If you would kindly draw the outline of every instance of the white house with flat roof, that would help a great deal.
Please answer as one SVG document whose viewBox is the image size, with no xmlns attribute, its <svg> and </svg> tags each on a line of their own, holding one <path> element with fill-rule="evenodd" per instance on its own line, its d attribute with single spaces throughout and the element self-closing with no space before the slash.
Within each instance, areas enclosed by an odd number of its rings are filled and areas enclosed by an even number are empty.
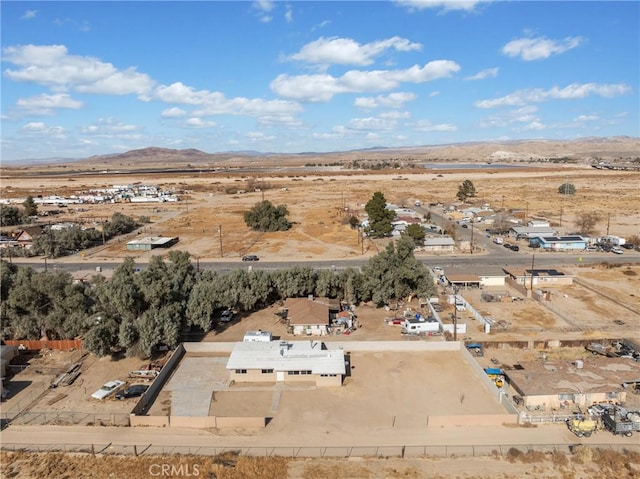
<svg viewBox="0 0 640 479">
<path fill-rule="evenodd" d="M 281 382 L 285 383 L 302 382 L 314 382 L 316 386 L 341 386 L 343 378 L 347 372 L 344 353 L 343 349 L 328 350 L 321 341 L 314 340 L 302 341 L 241 342 L 235 345 L 225 368 L 230 371 L 230 379 L 236 383 L 259 382 Z"/>
</svg>

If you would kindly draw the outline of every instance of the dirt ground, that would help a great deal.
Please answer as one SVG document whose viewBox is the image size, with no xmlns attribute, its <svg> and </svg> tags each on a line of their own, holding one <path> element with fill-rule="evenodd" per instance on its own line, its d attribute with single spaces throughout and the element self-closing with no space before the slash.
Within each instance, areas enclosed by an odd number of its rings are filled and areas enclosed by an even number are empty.
<svg viewBox="0 0 640 479">
<path fill-rule="evenodd" d="M 458 186 L 466 179 L 473 180 L 478 194 L 476 204 L 489 204 L 495 209 L 524 211 L 529 218 L 547 218 L 564 233 L 574 232 L 576 215 L 586 211 L 598 211 L 601 217 L 596 230 L 624 237 L 640 233 L 640 204 L 637 188 L 640 178 L 639 173 L 596 170 L 584 167 L 533 167 L 498 170 L 444 170 L 435 172 L 372 174 L 347 172 L 305 176 L 269 173 L 241 174 L 108 175 L 76 178 L 62 176 L 33 178 L 4 172 L 0 194 L 1 198 L 23 198 L 30 194 L 70 195 L 123 183 L 153 185 L 181 193 L 178 203 L 119 203 L 115 205 L 71 205 L 55 217 L 45 217 L 46 221 L 81 221 L 98 224 L 116 211 L 135 217 L 147 216 L 152 222 L 140 231 L 140 235 L 179 236 L 180 242 L 173 248 L 188 251 L 196 258 L 226 259 L 233 262 L 246 253 L 257 254 L 263 261 L 343 259 L 374 255 L 385 243 L 366 241 L 364 247 L 359 243 L 357 233 L 348 226 L 348 217 L 364 212 L 364 205 L 376 191 L 381 191 L 390 203 L 410 206 L 418 199 L 424 204 L 454 202 Z M 243 213 L 262 199 L 287 206 L 294 227 L 286 233 L 259 233 L 250 231 L 243 222 Z M 126 251 L 124 238 L 118 238 L 106 247 L 98 247 L 72 259 L 111 260 L 131 256 L 142 261 L 148 260 L 152 253 Z M 575 185 L 577 193 L 567 199 L 557 193 L 557 188 L 566 181 Z M 247 191 L 241 194 L 226 194 L 229 187 Z"/>
</svg>

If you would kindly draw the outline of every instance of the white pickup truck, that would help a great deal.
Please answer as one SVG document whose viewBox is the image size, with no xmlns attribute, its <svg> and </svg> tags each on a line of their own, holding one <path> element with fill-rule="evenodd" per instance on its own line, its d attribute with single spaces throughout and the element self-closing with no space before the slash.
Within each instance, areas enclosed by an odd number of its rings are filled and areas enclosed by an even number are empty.
<svg viewBox="0 0 640 479">
<path fill-rule="evenodd" d="M 494 243 L 500 245 L 504 243 L 504 241 L 502 237 L 495 237 L 493 240 Z"/>
</svg>

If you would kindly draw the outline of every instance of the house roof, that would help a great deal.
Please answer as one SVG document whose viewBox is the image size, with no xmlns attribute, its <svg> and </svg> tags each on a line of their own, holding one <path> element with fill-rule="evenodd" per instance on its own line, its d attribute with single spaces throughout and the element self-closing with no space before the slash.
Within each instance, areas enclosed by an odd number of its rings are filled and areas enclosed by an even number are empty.
<svg viewBox="0 0 640 479">
<path fill-rule="evenodd" d="M 139 244 L 159 246 L 175 241 L 176 237 L 146 237 L 130 241 L 126 244 L 130 245 Z"/>
<path fill-rule="evenodd" d="M 581 236 L 576 235 L 574 236 L 563 236 L 559 237 L 555 236 L 538 236 L 537 238 L 540 242 L 547 243 L 583 243 L 587 241 L 586 239 Z"/>
<path fill-rule="evenodd" d="M 455 245 L 455 241 L 450 237 L 443 237 L 439 238 L 425 238 L 424 242 L 424 246 L 453 246 Z"/>
<path fill-rule="evenodd" d="M 573 278 L 575 275 L 568 275 L 561 271 L 554 269 L 538 269 L 516 268 L 504 268 L 504 271 L 509 275 L 515 277 L 531 277 L 532 275 L 535 277 L 558 277 Z"/>
<path fill-rule="evenodd" d="M 310 341 L 282 341 L 260 342 L 242 342 L 236 343 L 227 363 L 226 369 L 245 369 L 249 370 L 266 369 L 272 369 L 276 371 L 296 371 L 309 370 L 314 374 L 337 374 L 344 375 L 346 371 L 343 349 L 331 350 L 323 349 L 323 342 L 312 340 Z"/>
<path fill-rule="evenodd" d="M 640 377 L 640 364 L 626 359 L 609 358 L 602 356 L 590 356 L 581 359 L 583 368 L 576 367 L 576 361 L 564 361 L 544 362 L 540 361 L 520 363 L 522 369 L 506 370 L 505 374 L 511 383 L 525 396 L 610 392 L 622 390 L 622 383 L 626 381 L 632 381 Z"/>
<path fill-rule="evenodd" d="M 447 280 L 452 283 L 467 283 L 480 282 L 479 276 L 471 274 L 446 274 Z"/>
<path fill-rule="evenodd" d="M 283 308 L 287 309 L 287 317 L 290 325 L 301 325 L 316 324 L 329 325 L 329 313 L 330 309 L 339 309 L 339 304 L 336 306 L 334 301 L 324 298 L 286 298 Z"/>
<path fill-rule="evenodd" d="M 31 227 L 26 227 L 21 230 L 16 237 L 16 240 L 20 240 L 20 239 L 24 234 L 24 236 L 28 236 L 30 238 L 34 238 L 41 235 L 43 232 L 43 228 L 40 226 L 29 226 Z M 31 239 L 25 238 L 21 239 L 24 240 L 29 240 Z"/>
</svg>

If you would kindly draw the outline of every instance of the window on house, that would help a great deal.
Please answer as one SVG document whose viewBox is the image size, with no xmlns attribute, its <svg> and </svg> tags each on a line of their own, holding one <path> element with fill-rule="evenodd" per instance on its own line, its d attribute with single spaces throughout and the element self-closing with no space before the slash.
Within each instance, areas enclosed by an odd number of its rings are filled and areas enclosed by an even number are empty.
<svg viewBox="0 0 640 479">
<path fill-rule="evenodd" d="M 312 374 L 312 371 L 308 370 L 307 370 L 300 371 L 300 374 L 303 375 L 308 375 Z"/>
<path fill-rule="evenodd" d="M 247 370 L 245 369 L 236 369 L 235 372 L 237 374 L 247 374 Z"/>
<path fill-rule="evenodd" d="M 263 369 L 261 370 L 262 374 L 270 374 L 274 372 L 274 370 L 272 369 Z"/>
<path fill-rule="evenodd" d="M 290 375 L 299 375 L 300 373 L 300 371 L 288 371 L 287 374 Z"/>
</svg>

